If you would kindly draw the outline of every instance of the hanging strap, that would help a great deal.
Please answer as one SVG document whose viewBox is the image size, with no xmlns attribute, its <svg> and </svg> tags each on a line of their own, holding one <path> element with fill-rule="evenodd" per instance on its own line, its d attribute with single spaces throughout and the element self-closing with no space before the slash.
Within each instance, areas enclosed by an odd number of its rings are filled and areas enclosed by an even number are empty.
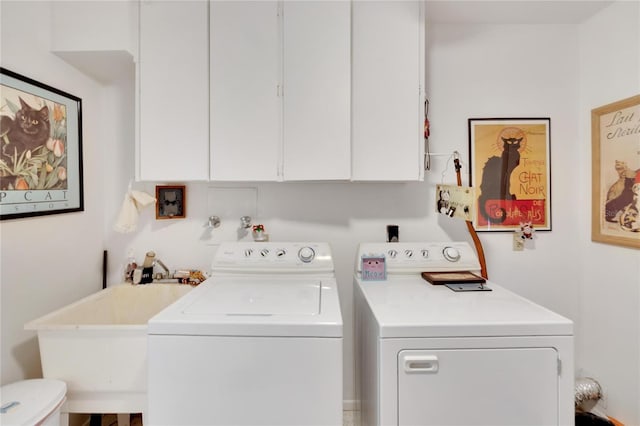
<svg viewBox="0 0 640 426">
<path fill-rule="evenodd" d="M 471 221 L 466 221 L 467 228 L 474 242 L 475 248 L 478 254 L 481 268 L 481 274 L 483 278 L 488 279 L 485 256 L 482 244 L 473 225 Z M 461 169 L 461 165 L 459 159 L 456 154 L 454 157 L 454 163 L 456 172 L 457 182 L 457 186 L 462 186 L 461 175 L 460 171 Z"/>
<path fill-rule="evenodd" d="M 429 143 L 430 129 L 430 123 L 428 118 L 429 104 L 429 100 L 425 98 L 424 109 L 424 169 L 425 171 L 429 171 L 431 167 L 431 156 Z"/>
</svg>

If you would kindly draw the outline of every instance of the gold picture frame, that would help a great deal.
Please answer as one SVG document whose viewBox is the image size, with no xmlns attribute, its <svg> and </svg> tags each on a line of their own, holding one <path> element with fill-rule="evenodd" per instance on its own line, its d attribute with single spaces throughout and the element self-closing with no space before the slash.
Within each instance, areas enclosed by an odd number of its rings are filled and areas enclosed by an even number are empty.
<svg viewBox="0 0 640 426">
<path fill-rule="evenodd" d="M 183 185 L 156 185 L 156 219 L 181 219 L 186 217 L 186 187 Z"/>
<path fill-rule="evenodd" d="M 468 118 L 470 165 L 470 185 L 475 188 L 476 208 L 473 217 L 474 229 L 479 232 L 518 231 L 525 223 L 529 223 L 537 231 L 552 231 L 551 204 L 551 159 L 550 155 L 551 129 L 551 121 L 549 117 L 522 118 Z"/>
<path fill-rule="evenodd" d="M 593 109 L 591 113 L 592 151 L 592 241 L 640 249 L 640 95 L 628 98 Z"/>
</svg>

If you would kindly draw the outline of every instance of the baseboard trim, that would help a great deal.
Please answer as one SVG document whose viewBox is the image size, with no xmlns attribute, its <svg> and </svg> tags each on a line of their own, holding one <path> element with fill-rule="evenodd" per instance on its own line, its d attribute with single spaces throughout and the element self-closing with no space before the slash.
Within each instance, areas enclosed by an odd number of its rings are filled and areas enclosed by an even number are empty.
<svg viewBox="0 0 640 426">
<path fill-rule="evenodd" d="M 356 410 L 357 404 L 356 405 L 356 400 L 343 400 L 343 410 L 346 411 L 352 411 Z"/>
</svg>

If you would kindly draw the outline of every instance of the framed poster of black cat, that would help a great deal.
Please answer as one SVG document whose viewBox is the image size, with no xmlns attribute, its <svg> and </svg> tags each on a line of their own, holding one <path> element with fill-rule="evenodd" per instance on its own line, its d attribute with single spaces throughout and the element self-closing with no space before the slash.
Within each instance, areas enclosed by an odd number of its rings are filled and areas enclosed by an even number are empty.
<svg viewBox="0 0 640 426">
<path fill-rule="evenodd" d="M 82 111 L 80 98 L 1 67 L 0 70 L 0 220 L 84 211 L 82 151 Z"/>
<path fill-rule="evenodd" d="M 477 231 L 509 231 L 520 230 L 524 225 L 540 231 L 551 231 L 550 133 L 550 118 L 479 118 L 469 119 L 470 169 L 470 184 L 475 187 L 477 206 L 473 221 Z"/>
</svg>

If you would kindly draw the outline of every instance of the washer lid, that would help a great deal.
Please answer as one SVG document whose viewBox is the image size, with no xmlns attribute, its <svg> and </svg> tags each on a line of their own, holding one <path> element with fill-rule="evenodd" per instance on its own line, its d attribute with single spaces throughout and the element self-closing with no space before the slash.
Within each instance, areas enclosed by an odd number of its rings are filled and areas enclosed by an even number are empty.
<svg viewBox="0 0 640 426">
<path fill-rule="evenodd" d="M 150 319 L 147 328 L 148 335 L 222 336 L 309 337 L 342 338 L 342 318 L 336 281 L 334 276 L 282 275 L 259 274 L 242 276 L 214 276 L 206 281 Z"/>
<path fill-rule="evenodd" d="M 38 424 L 58 408 L 64 400 L 66 393 L 66 385 L 63 381 L 51 379 L 33 379 L 16 382 L 1 387 L 1 400 L 2 410 L 0 416 L 0 424 L 9 426 L 14 425 L 25 425 Z"/>
<path fill-rule="evenodd" d="M 209 287 L 202 294 L 183 310 L 185 314 L 195 314 L 250 315 L 268 316 L 275 315 L 318 315 L 320 310 L 321 281 L 316 279 L 302 279 L 294 281 L 272 280 L 268 279 L 256 281 L 254 277 L 230 281 L 224 281 Z"/>
</svg>

